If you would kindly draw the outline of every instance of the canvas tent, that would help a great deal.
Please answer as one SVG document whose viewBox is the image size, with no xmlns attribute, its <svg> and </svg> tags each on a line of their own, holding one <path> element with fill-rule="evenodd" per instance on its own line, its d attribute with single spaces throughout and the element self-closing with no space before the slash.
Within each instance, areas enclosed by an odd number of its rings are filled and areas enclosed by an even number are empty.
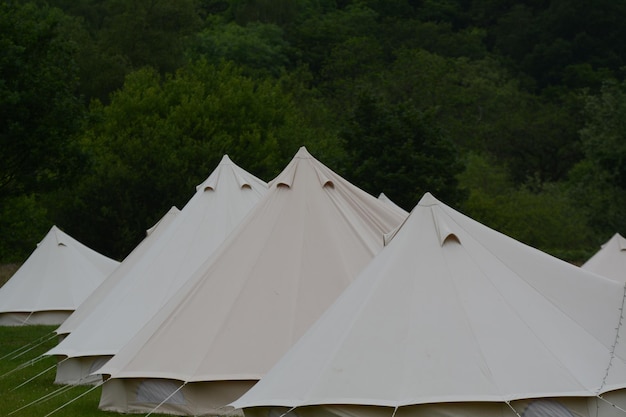
<svg viewBox="0 0 626 417">
<path fill-rule="evenodd" d="M 403 209 L 390 199 L 383 193 L 381 192 L 378 197 L 380 200 L 385 202 L 401 210 L 405 210 Z"/>
<path fill-rule="evenodd" d="M 395 228 L 406 217 L 405 213 L 366 193 L 339 176 L 310 155 L 305 148 L 301 148 L 280 175 L 270 183 L 269 191 L 210 261 L 201 267 L 183 289 L 117 354 L 98 372 L 112 376 L 103 386 L 100 408 L 120 412 L 147 412 L 159 406 L 158 412 L 165 413 L 200 415 L 223 412 L 221 408 L 242 394 L 263 375 L 333 301 L 358 273 L 383 248 L 383 234 Z"/>
<path fill-rule="evenodd" d="M 9 326 L 29 324 L 57 325 L 62 323 L 105 278 L 118 266 L 118 262 L 102 255 L 84 245 L 63 232 L 57 226 L 53 226 L 24 263 L 0 289 L 0 325 Z"/>
<path fill-rule="evenodd" d="M 609 241 L 602 245 L 601 249 L 597 252 L 581 266 L 583 269 L 594 272 L 622 283 L 626 283 L 626 239 L 616 232 Z"/>
<path fill-rule="evenodd" d="M 138 260 L 128 267 L 122 277 L 103 294 L 95 295 L 101 299 L 97 304 L 58 345 L 46 353 L 58 357 L 56 382 L 66 384 L 94 383 L 94 377 L 89 375 L 118 351 L 192 274 L 195 269 L 204 262 L 232 231 L 267 190 L 267 184 L 234 164 L 228 157 L 224 156 L 218 166 L 204 182 L 198 186 L 196 192 L 159 239 L 151 245 L 147 252 Z"/>
<path fill-rule="evenodd" d="M 179 209 L 173 206 L 158 222 L 146 231 L 146 236 L 121 263 L 81 304 L 55 331 L 61 341 L 64 338 L 76 328 L 84 318 L 88 316 L 103 300 L 107 295 L 126 275 L 150 250 L 151 246 L 162 237 L 180 212 Z"/>
<path fill-rule="evenodd" d="M 250 390 L 231 405 L 243 409 L 245 416 L 351 416 L 510 417 L 623 416 L 623 412 L 605 401 L 624 409 L 626 378 L 626 350 L 617 333 L 622 333 L 624 286 L 559 260 L 497 232 L 465 216 L 426 194 L 388 245 L 286 355 Z"/>
</svg>

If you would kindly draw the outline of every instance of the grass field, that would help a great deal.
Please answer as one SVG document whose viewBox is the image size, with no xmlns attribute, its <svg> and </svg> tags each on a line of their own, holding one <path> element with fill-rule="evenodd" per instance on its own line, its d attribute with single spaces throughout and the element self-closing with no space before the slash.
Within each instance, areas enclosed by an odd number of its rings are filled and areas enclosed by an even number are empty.
<svg viewBox="0 0 626 417">
<path fill-rule="evenodd" d="M 56 360 L 50 356 L 39 360 L 41 355 L 57 344 L 57 339 L 53 332 L 58 326 L 36 326 L 6 327 L 0 326 L 0 417 L 41 417 L 49 415 L 56 417 L 83 417 L 104 416 L 115 417 L 123 414 L 102 411 L 97 408 L 102 388 L 93 389 L 90 393 L 91 386 L 80 386 L 70 387 L 54 384 Z M 18 268 L 19 264 L 0 264 L 0 287 L 4 284 Z M 46 401 L 37 401 L 46 397 Z M 60 393 L 55 393 L 59 390 L 64 390 Z M 58 407 L 64 407 L 56 411 Z"/>
<path fill-rule="evenodd" d="M 50 337 L 57 326 L 0 327 L 0 416 L 31 417 L 42 417 L 87 391 L 91 387 L 74 387 L 60 395 L 50 395 L 55 391 L 63 387 L 53 383 L 55 372 L 55 358 L 47 357 L 22 368 L 17 368 L 39 357 L 57 343 L 56 337 Z M 100 387 L 53 414 L 53 416 L 82 416 L 86 417 L 95 416 L 114 416 L 118 414 L 100 411 L 97 407 L 100 395 Z M 5 264 L 0 266 L 0 286 L 5 283 L 18 268 L 20 264 Z M 19 411 L 16 410 L 48 395 L 48 400 L 27 407 Z M 47 335 L 50 339 L 36 347 L 33 342 L 46 339 Z M 26 346 L 32 346 L 30 351 L 18 350 Z M 31 381 L 27 381 L 42 372 L 45 372 Z"/>
<path fill-rule="evenodd" d="M 55 358 L 47 357 L 20 369 L 18 367 L 38 357 L 56 344 L 56 336 L 35 348 L 33 342 L 52 335 L 55 326 L 24 326 L 22 327 L 0 327 L 0 394 L 0 416 L 37 417 L 45 416 L 88 390 L 92 387 L 74 387 L 59 395 L 51 395 L 54 391 L 64 387 L 53 383 L 55 372 Z M 97 409 L 101 390 L 99 387 L 51 415 L 56 416 L 86 416 L 115 416 L 116 414 L 101 411 Z M 19 411 L 14 411 L 46 396 L 49 395 L 48 400 L 27 407 Z M 18 349 L 28 345 L 33 349 L 20 355 Z M 31 381 L 25 382 L 47 369 L 49 370 Z M 22 383 L 26 384 L 18 388 Z"/>
</svg>

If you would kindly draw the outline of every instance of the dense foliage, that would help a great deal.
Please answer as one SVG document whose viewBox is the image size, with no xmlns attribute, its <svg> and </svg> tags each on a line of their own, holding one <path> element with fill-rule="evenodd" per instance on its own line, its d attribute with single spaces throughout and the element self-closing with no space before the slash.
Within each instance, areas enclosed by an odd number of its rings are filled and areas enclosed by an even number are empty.
<svg viewBox="0 0 626 417">
<path fill-rule="evenodd" d="M 585 261 L 612 233 L 626 233 L 623 209 L 626 205 L 626 25 L 626 3 L 617 1 L 555 0 L 137 0 L 80 0 L 6 1 L 0 7 L 0 118 L 0 261 L 21 261 L 52 224 L 109 256 L 122 259 L 156 220 L 173 204 L 181 208 L 225 153 L 240 166 L 269 182 L 303 144 L 322 162 L 374 196 L 382 192 L 409 211 L 425 191 L 482 222 L 524 242 L 573 262 Z"/>
</svg>

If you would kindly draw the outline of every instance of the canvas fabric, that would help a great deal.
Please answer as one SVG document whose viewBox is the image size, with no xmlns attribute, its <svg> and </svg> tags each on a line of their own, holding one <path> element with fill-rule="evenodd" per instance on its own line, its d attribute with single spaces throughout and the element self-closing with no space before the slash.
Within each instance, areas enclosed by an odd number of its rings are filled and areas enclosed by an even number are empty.
<svg viewBox="0 0 626 417">
<path fill-rule="evenodd" d="M 202 266 L 187 283 L 151 321 L 98 372 L 116 379 L 144 378 L 168 379 L 190 383 L 258 380 L 306 330 L 349 284 L 358 273 L 383 248 L 383 235 L 403 221 L 406 213 L 374 197 L 346 181 L 301 148 L 281 174 L 271 182 L 269 191 L 209 262 Z"/>
<path fill-rule="evenodd" d="M 33 325 L 43 325 L 48 326 L 57 325 L 63 322 L 72 314 L 71 310 L 64 311 L 62 310 L 57 310 L 53 311 L 39 311 L 28 313 L 24 312 L 18 313 L 19 312 L 0 313 L 0 326 L 10 326 Z"/>
<path fill-rule="evenodd" d="M 134 378 L 130 379 L 112 379 L 103 384 L 99 407 L 102 410 L 121 413 L 137 413 L 146 414 L 158 408 L 158 414 L 189 415 L 219 415 L 240 416 L 244 414 L 240 411 L 224 405 L 230 403 L 247 391 L 257 381 L 226 381 L 189 383 L 180 388 L 183 383 L 179 381 L 154 378 L 150 379 Z"/>
<path fill-rule="evenodd" d="M 14 274 L 0 289 L 0 316 L 0 324 L 9 325 L 37 324 L 60 325 L 68 316 L 68 312 L 74 311 L 105 279 L 120 263 L 103 255 L 84 245 L 53 225 L 44 238 L 30 256 Z"/>
<path fill-rule="evenodd" d="M 231 405 L 253 413 L 256 407 L 279 406 L 300 410 L 308 406 L 343 404 L 384 407 L 399 411 L 411 406 L 484 403 L 496 407 L 530 399 L 571 397 L 586 401 L 604 393 L 621 392 L 626 385 L 626 347 L 623 341 L 624 285 L 576 267 L 514 240 L 467 217 L 426 194 L 388 244 L 311 328 L 254 387 Z M 614 407 L 601 407 L 603 415 L 612 415 Z"/>
<path fill-rule="evenodd" d="M 611 239 L 601 246 L 601 249 L 582 265 L 581 268 L 598 274 L 617 281 L 621 283 L 626 283 L 626 239 L 616 232 Z"/>
</svg>

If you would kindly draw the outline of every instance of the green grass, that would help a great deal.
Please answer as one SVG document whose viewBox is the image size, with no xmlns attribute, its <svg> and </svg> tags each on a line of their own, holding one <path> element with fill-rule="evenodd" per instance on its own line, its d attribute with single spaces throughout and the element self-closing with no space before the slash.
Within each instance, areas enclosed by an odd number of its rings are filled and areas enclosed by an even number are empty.
<svg viewBox="0 0 626 417">
<path fill-rule="evenodd" d="M 44 397 L 63 387 L 53 383 L 56 370 L 55 366 L 56 360 L 50 356 L 19 369 L 17 368 L 28 363 L 56 345 L 57 341 L 56 337 L 51 337 L 57 326 L 34 326 L 6 327 L 0 326 L 0 416 L 8 416 L 16 410 Z M 98 388 L 51 415 L 60 417 L 67 416 L 76 417 L 107 416 L 112 417 L 120 414 L 105 412 L 97 409 L 102 388 Z M 88 391 L 91 387 L 86 386 L 72 388 L 60 395 L 51 396 L 47 401 L 34 404 L 12 414 L 16 417 L 41 417 Z M 4 284 L 19 267 L 19 264 L 5 264 L 0 266 L 0 287 Z M 47 336 L 51 338 L 38 346 L 32 342 L 45 340 Z M 25 382 L 47 369 L 49 370 L 31 381 Z M 32 350 L 24 351 L 24 346 L 31 346 Z M 26 384 L 18 388 L 22 383 Z"/>
<path fill-rule="evenodd" d="M 56 358 L 46 357 L 33 363 L 32 362 L 57 344 L 57 338 L 53 336 L 53 331 L 59 326 L 34 326 L 8 327 L 0 326 L 0 417 L 43 417 L 69 402 L 72 402 L 54 413 L 50 417 L 82 417 L 105 416 L 111 417 L 122 416 L 122 414 L 100 411 L 98 407 L 101 391 L 100 387 L 88 392 L 93 386 L 76 386 L 57 394 L 52 394 L 65 386 L 54 384 Z M 0 264 L 0 287 L 7 281 L 21 264 Z M 34 348 L 16 357 L 27 346 Z M 9 414 L 31 403 L 36 403 L 16 412 Z M 48 336 L 49 339 L 35 347 L 37 341 L 43 342 Z M 46 396 L 50 397 L 46 401 L 38 402 Z M 23 364 L 29 365 L 19 369 Z M 80 395 L 85 393 L 85 395 L 77 399 Z M 43 372 L 39 377 L 35 376 Z M 25 382 L 32 378 L 31 382 Z"/>
<path fill-rule="evenodd" d="M 7 355 L 46 336 L 51 336 L 55 326 L 23 326 L 21 327 L 0 327 L 0 374 L 0 407 L 0 416 L 7 416 L 12 412 L 63 387 L 53 383 L 56 370 L 54 366 L 56 362 L 55 358 L 49 357 L 29 365 L 21 369 L 15 370 L 20 366 L 38 357 L 57 344 L 56 336 L 19 357 L 15 355 Z M 60 417 L 91 416 L 115 416 L 119 414 L 97 410 L 102 388 L 98 388 L 51 415 Z M 72 388 L 60 395 L 51 396 L 49 400 L 29 406 L 11 415 L 18 417 L 44 416 L 89 390 L 89 386 Z M 18 386 L 48 368 L 52 368 L 19 388 Z"/>
</svg>

